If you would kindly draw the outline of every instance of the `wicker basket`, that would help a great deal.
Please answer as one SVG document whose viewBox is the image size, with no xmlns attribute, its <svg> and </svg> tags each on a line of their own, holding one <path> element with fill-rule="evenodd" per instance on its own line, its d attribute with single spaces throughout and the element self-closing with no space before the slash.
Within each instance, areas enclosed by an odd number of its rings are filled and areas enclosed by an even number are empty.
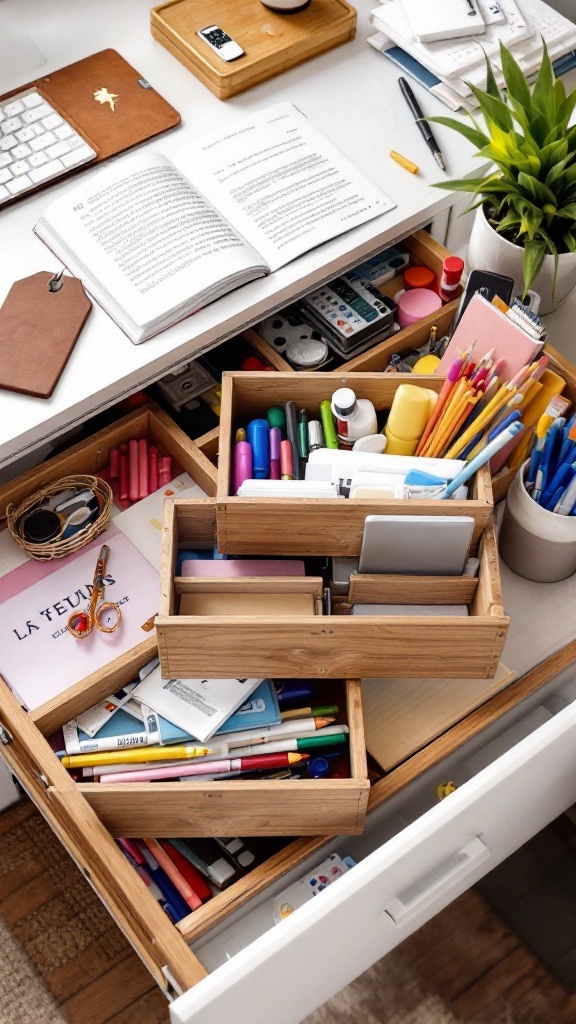
<svg viewBox="0 0 576 1024">
<path fill-rule="evenodd" d="M 113 500 L 112 491 L 108 483 L 98 477 L 89 475 L 73 475 L 61 479 L 37 491 L 26 499 L 16 508 L 12 505 L 8 506 L 6 512 L 7 524 L 13 538 L 20 548 L 32 559 L 42 561 L 63 558 L 89 543 L 107 528 L 110 518 Z M 29 543 L 22 534 L 21 525 L 24 514 L 40 503 L 45 498 L 67 488 L 73 488 L 78 491 L 89 488 L 94 492 L 100 507 L 100 514 L 97 520 L 65 540 L 56 539 L 43 543 Z"/>
</svg>

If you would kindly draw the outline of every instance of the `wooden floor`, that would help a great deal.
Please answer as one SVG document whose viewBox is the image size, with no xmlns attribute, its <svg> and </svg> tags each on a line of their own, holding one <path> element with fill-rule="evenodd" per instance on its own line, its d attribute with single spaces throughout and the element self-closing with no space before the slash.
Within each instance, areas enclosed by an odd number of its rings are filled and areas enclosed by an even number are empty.
<svg viewBox="0 0 576 1024">
<path fill-rule="evenodd" d="M 499 920 L 476 892 L 468 892 L 307 1020 L 307 1024 L 576 1024 L 576 1003 Z M 166 1024 L 169 1019 L 166 1001 L 72 861 L 66 856 L 45 822 L 27 800 L 0 816 L 0 912 L 72 1024 Z M 0 1013 L 1 1021 L 15 1019 Z M 234 1023 L 246 1024 L 248 1016 Z"/>
</svg>

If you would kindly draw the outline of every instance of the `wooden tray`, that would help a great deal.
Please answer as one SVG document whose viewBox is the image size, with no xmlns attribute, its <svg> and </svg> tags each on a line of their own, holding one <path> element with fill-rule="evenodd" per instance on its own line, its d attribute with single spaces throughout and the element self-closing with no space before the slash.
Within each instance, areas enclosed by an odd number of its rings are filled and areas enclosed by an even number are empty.
<svg viewBox="0 0 576 1024">
<path fill-rule="evenodd" d="M 227 99 L 355 37 L 357 11 L 344 0 L 315 0 L 304 10 L 285 15 L 271 11 L 258 0 L 222 0 L 217 6 L 210 0 L 171 0 L 151 10 L 151 31 L 154 38 L 160 43 L 220 99 Z M 237 42 L 245 52 L 243 56 L 228 64 L 216 55 L 207 44 L 196 35 L 197 30 L 216 23 Z"/>
</svg>

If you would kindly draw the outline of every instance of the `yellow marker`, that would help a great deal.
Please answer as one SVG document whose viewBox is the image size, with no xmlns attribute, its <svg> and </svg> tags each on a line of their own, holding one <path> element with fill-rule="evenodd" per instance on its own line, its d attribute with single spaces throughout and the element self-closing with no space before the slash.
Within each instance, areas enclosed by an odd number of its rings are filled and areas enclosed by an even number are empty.
<svg viewBox="0 0 576 1024">
<path fill-rule="evenodd" d="M 96 752 L 62 757 L 61 763 L 65 768 L 84 767 L 93 767 L 101 765 L 131 763 L 142 763 L 153 761 L 181 760 L 209 755 L 213 752 L 210 748 L 187 745 L 182 746 L 157 746 L 143 747 L 102 752 Z"/>
<path fill-rule="evenodd" d="M 419 167 L 414 163 L 396 151 L 392 150 L 389 154 L 392 159 L 411 173 L 416 175 L 419 171 Z"/>
</svg>

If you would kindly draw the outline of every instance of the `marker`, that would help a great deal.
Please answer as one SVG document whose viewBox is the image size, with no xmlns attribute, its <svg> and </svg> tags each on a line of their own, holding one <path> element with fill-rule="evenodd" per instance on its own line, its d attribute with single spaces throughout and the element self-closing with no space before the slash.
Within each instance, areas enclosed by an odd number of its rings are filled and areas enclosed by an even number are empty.
<svg viewBox="0 0 576 1024">
<path fill-rule="evenodd" d="M 144 838 L 143 842 L 145 843 L 147 847 L 190 908 L 192 910 L 198 909 L 203 903 L 181 874 L 172 861 L 160 845 L 155 839 Z"/>
<path fill-rule="evenodd" d="M 250 445 L 247 441 L 241 441 L 236 443 L 234 451 L 233 490 L 235 495 L 244 481 L 252 478 L 252 449 Z"/>
<path fill-rule="evenodd" d="M 285 403 L 286 425 L 287 437 L 292 446 L 293 479 L 297 480 L 301 479 L 299 463 L 298 431 L 295 406 L 293 401 L 290 400 Z"/>
<path fill-rule="evenodd" d="M 272 407 L 267 410 L 266 417 L 270 428 L 276 427 L 280 428 L 283 440 L 286 436 L 286 417 L 284 409 L 280 407 Z"/>
<path fill-rule="evenodd" d="M 148 761 L 170 760 L 179 760 L 205 756 L 211 754 L 212 750 L 206 747 L 182 746 L 155 746 L 79 755 L 65 756 L 60 763 L 66 768 L 81 767 L 89 767 L 117 763 L 144 763 Z"/>
<path fill-rule="evenodd" d="M 183 778 L 208 774 L 221 774 L 233 772 L 251 771 L 261 769 L 283 768 L 292 764 L 307 760 L 309 755 L 282 751 L 276 752 L 256 753 L 252 756 L 242 756 L 188 765 L 183 768 L 174 766 L 154 769 L 144 769 L 140 772 L 111 774 L 102 778 L 101 784 L 144 783 L 175 778 Z"/>
<path fill-rule="evenodd" d="M 282 440 L 280 446 L 280 462 L 281 480 L 290 480 L 294 479 L 293 472 L 293 451 L 291 442 L 288 440 Z"/>
<path fill-rule="evenodd" d="M 332 413 L 330 400 L 325 400 L 320 403 L 320 412 L 325 442 L 325 446 L 329 449 L 338 449 L 338 440 L 335 428 L 333 415 Z"/>
<path fill-rule="evenodd" d="M 270 428 L 270 479 L 277 480 L 281 479 L 280 467 L 281 435 L 281 431 L 279 427 Z"/>
<path fill-rule="evenodd" d="M 252 449 L 252 455 L 253 477 L 257 479 L 264 479 L 268 478 L 270 465 L 270 448 L 269 437 L 270 429 L 267 420 L 261 419 L 255 419 L 249 422 L 247 429 L 247 440 Z"/>
<path fill-rule="evenodd" d="M 339 713 L 339 707 L 336 705 L 327 705 L 325 706 L 297 708 L 287 710 L 281 712 L 281 721 L 302 717 L 332 716 Z"/>
<path fill-rule="evenodd" d="M 308 417 L 305 409 L 301 409 L 298 415 L 298 452 L 301 459 L 307 460 L 309 452 L 309 438 Z"/>
<path fill-rule="evenodd" d="M 308 682 L 297 680 L 276 681 L 275 686 L 278 701 L 281 706 L 293 701 L 310 699 L 313 694 L 313 685 Z"/>
<path fill-rule="evenodd" d="M 348 733 L 340 731 L 333 733 L 323 730 L 316 735 L 299 738 L 286 738 L 267 744 L 266 750 L 271 753 L 289 752 L 293 751 L 303 753 L 307 751 L 314 751 L 317 747 L 322 747 L 342 745 L 348 743 Z M 235 752 L 242 758 L 257 753 L 259 747 L 250 745 L 239 749 Z"/>
<path fill-rule="evenodd" d="M 394 161 L 413 174 L 418 174 L 419 170 L 419 166 L 396 151 L 391 150 L 389 154 Z"/>
<path fill-rule="evenodd" d="M 321 423 L 317 420 L 312 420 L 308 422 L 308 439 L 309 453 L 311 452 L 325 447 L 323 432 Z"/>
</svg>

